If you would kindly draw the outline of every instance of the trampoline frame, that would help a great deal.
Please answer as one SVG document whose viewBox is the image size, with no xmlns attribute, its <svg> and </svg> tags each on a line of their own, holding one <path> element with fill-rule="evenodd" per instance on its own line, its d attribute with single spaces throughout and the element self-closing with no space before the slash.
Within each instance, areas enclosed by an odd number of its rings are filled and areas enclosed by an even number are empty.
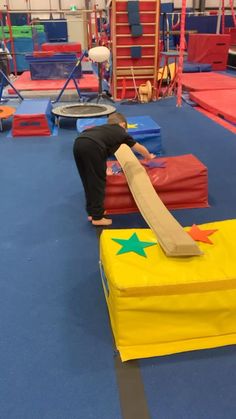
<svg viewBox="0 0 236 419">
<path fill-rule="evenodd" d="M 57 124 L 59 127 L 60 118 L 68 118 L 72 119 L 87 118 L 105 116 L 113 113 L 116 112 L 116 108 L 110 105 L 104 104 L 95 104 L 84 102 L 86 103 L 76 103 L 68 105 L 63 106 L 59 106 L 55 108 L 52 109 L 52 113 L 54 114 L 56 118 Z M 95 108 L 99 107 L 102 108 L 106 108 L 101 112 L 93 114 L 90 113 L 86 114 L 67 114 L 63 113 L 63 110 L 75 107 L 75 106 L 79 108 L 87 107 L 91 108 Z"/>
</svg>

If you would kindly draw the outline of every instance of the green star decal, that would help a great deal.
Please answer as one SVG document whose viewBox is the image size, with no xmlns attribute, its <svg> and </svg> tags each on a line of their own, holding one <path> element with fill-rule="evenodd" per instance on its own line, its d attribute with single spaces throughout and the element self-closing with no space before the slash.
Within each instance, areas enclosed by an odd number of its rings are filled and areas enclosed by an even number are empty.
<svg viewBox="0 0 236 419">
<path fill-rule="evenodd" d="M 133 233 L 131 237 L 128 239 L 122 239 L 112 238 L 112 240 L 116 242 L 122 246 L 122 247 L 117 253 L 117 255 L 124 254 L 124 253 L 133 252 L 141 256 L 147 257 L 146 252 L 145 254 L 144 248 L 152 246 L 158 244 L 155 242 L 150 242 L 140 241 L 136 233 Z"/>
</svg>

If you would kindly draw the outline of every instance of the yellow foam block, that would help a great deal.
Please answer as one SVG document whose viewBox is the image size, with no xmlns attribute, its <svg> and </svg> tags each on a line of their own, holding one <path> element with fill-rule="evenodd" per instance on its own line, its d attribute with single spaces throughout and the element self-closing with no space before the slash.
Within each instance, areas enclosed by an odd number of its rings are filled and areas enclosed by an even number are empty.
<svg viewBox="0 0 236 419">
<path fill-rule="evenodd" d="M 164 69 L 163 68 L 163 67 L 159 69 L 158 75 L 157 77 L 159 81 L 161 78 L 161 76 L 164 80 L 168 78 L 166 77 L 170 77 L 172 81 L 174 77 L 177 72 L 177 68 L 175 64 L 176 63 L 170 63 L 169 65 L 164 67 Z M 164 74 L 163 71 L 163 69 L 164 70 Z"/>
<path fill-rule="evenodd" d="M 210 238 L 214 244 L 198 243 L 204 254 L 196 257 L 174 258 L 166 257 L 151 230 L 147 229 L 104 230 L 100 239 L 100 262 L 103 285 L 116 345 L 123 361 L 131 359 L 156 356 L 192 350 L 222 346 L 236 343 L 236 220 L 228 220 L 200 225 L 200 229 L 219 229 Z M 124 248 L 118 240 L 129 240 L 135 232 L 139 241 L 151 243 L 144 249 L 146 257 L 142 256 L 134 251 L 116 254 Z"/>
</svg>

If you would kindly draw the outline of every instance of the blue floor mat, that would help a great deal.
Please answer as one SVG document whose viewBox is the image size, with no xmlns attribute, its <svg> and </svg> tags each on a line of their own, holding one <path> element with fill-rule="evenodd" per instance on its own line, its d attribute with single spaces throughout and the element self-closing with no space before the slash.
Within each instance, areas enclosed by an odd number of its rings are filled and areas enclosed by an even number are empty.
<svg viewBox="0 0 236 419">
<path fill-rule="evenodd" d="M 1 221 L 0 242 L 0 360 L 1 367 L 0 382 L 0 418 L 8 419 L 122 419 L 113 361 L 113 348 L 110 325 L 100 280 L 98 265 L 98 251 L 96 231 L 87 221 L 84 206 L 84 195 L 73 159 L 72 147 L 77 134 L 75 125 L 69 129 L 59 128 L 57 141 L 45 137 L 25 138 L 6 138 L 6 132 L 2 133 L 0 140 L 0 186 L 1 194 L 0 217 Z M 234 419 L 236 406 L 235 397 L 235 380 L 236 353 L 234 347 L 207 351 L 201 351 L 142 361 L 141 368 L 152 419 Z M 184 103 L 182 108 L 177 108 L 175 98 L 171 98 L 153 103 L 133 106 L 117 105 L 118 109 L 127 116 L 150 115 L 162 128 L 163 155 L 170 156 L 192 153 L 209 168 L 209 199 L 211 207 L 193 210 L 179 210 L 172 212 L 183 225 L 234 218 L 236 214 L 236 167 L 235 163 L 236 147 L 236 136 Z M 113 228 L 147 227 L 139 213 L 113 217 Z"/>
</svg>

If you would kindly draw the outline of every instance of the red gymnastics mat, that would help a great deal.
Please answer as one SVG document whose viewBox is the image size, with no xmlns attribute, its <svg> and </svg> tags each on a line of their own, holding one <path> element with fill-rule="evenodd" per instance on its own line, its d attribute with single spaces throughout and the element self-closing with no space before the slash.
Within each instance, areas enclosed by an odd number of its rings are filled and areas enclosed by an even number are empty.
<svg viewBox="0 0 236 419">
<path fill-rule="evenodd" d="M 236 125 L 234 125 L 215 115 L 199 106 L 195 106 L 194 109 L 209 118 L 213 121 L 222 126 L 226 129 L 235 134 L 236 134 Z"/>
<path fill-rule="evenodd" d="M 42 51 L 49 51 L 65 53 L 74 52 L 78 54 L 81 54 L 81 44 L 76 42 L 52 42 L 49 43 L 45 43 L 41 45 Z"/>
<path fill-rule="evenodd" d="M 21 74 L 14 83 L 14 87 L 19 91 L 34 91 L 61 90 L 65 84 L 66 80 L 31 80 L 30 74 L 29 70 Z M 84 74 L 82 78 L 76 80 L 79 88 L 83 91 L 94 92 L 98 92 L 98 79 L 96 75 L 92 74 Z M 75 89 L 75 83 L 71 80 L 68 85 L 66 89 Z M 8 91 L 9 94 L 16 94 L 12 88 L 9 88 Z"/>
<path fill-rule="evenodd" d="M 13 118 L 12 129 L 12 137 L 33 136 L 51 136 L 53 129 L 53 122 L 52 118 L 51 113 L 52 106 L 50 101 L 45 99 L 37 100 L 30 100 L 24 99 L 17 108 Z"/>
<path fill-rule="evenodd" d="M 201 208 L 208 207 L 208 168 L 202 163 L 192 154 L 154 159 L 151 163 L 155 163 L 164 166 L 156 167 L 145 167 L 152 184 L 159 196 L 168 209 Z M 105 206 L 107 214 L 125 214 L 139 211 L 128 186 L 125 176 L 123 172 L 117 172 L 119 173 L 107 176 L 106 181 Z M 108 168 L 113 168 L 114 161 L 107 161 Z M 116 161 L 115 164 L 119 166 Z"/>
<path fill-rule="evenodd" d="M 221 90 L 230 89 L 236 89 L 236 77 L 232 77 L 225 75 L 217 73 L 211 72 L 206 73 L 183 73 L 182 78 L 182 83 L 184 88 L 191 91 Z"/>
<path fill-rule="evenodd" d="M 190 99 L 195 102 L 203 108 L 215 115 L 219 116 L 232 123 L 236 123 L 236 90 L 231 90 L 221 90 L 213 91 L 215 90 L 206 91 L 190 92 Z"/>
</svg>

